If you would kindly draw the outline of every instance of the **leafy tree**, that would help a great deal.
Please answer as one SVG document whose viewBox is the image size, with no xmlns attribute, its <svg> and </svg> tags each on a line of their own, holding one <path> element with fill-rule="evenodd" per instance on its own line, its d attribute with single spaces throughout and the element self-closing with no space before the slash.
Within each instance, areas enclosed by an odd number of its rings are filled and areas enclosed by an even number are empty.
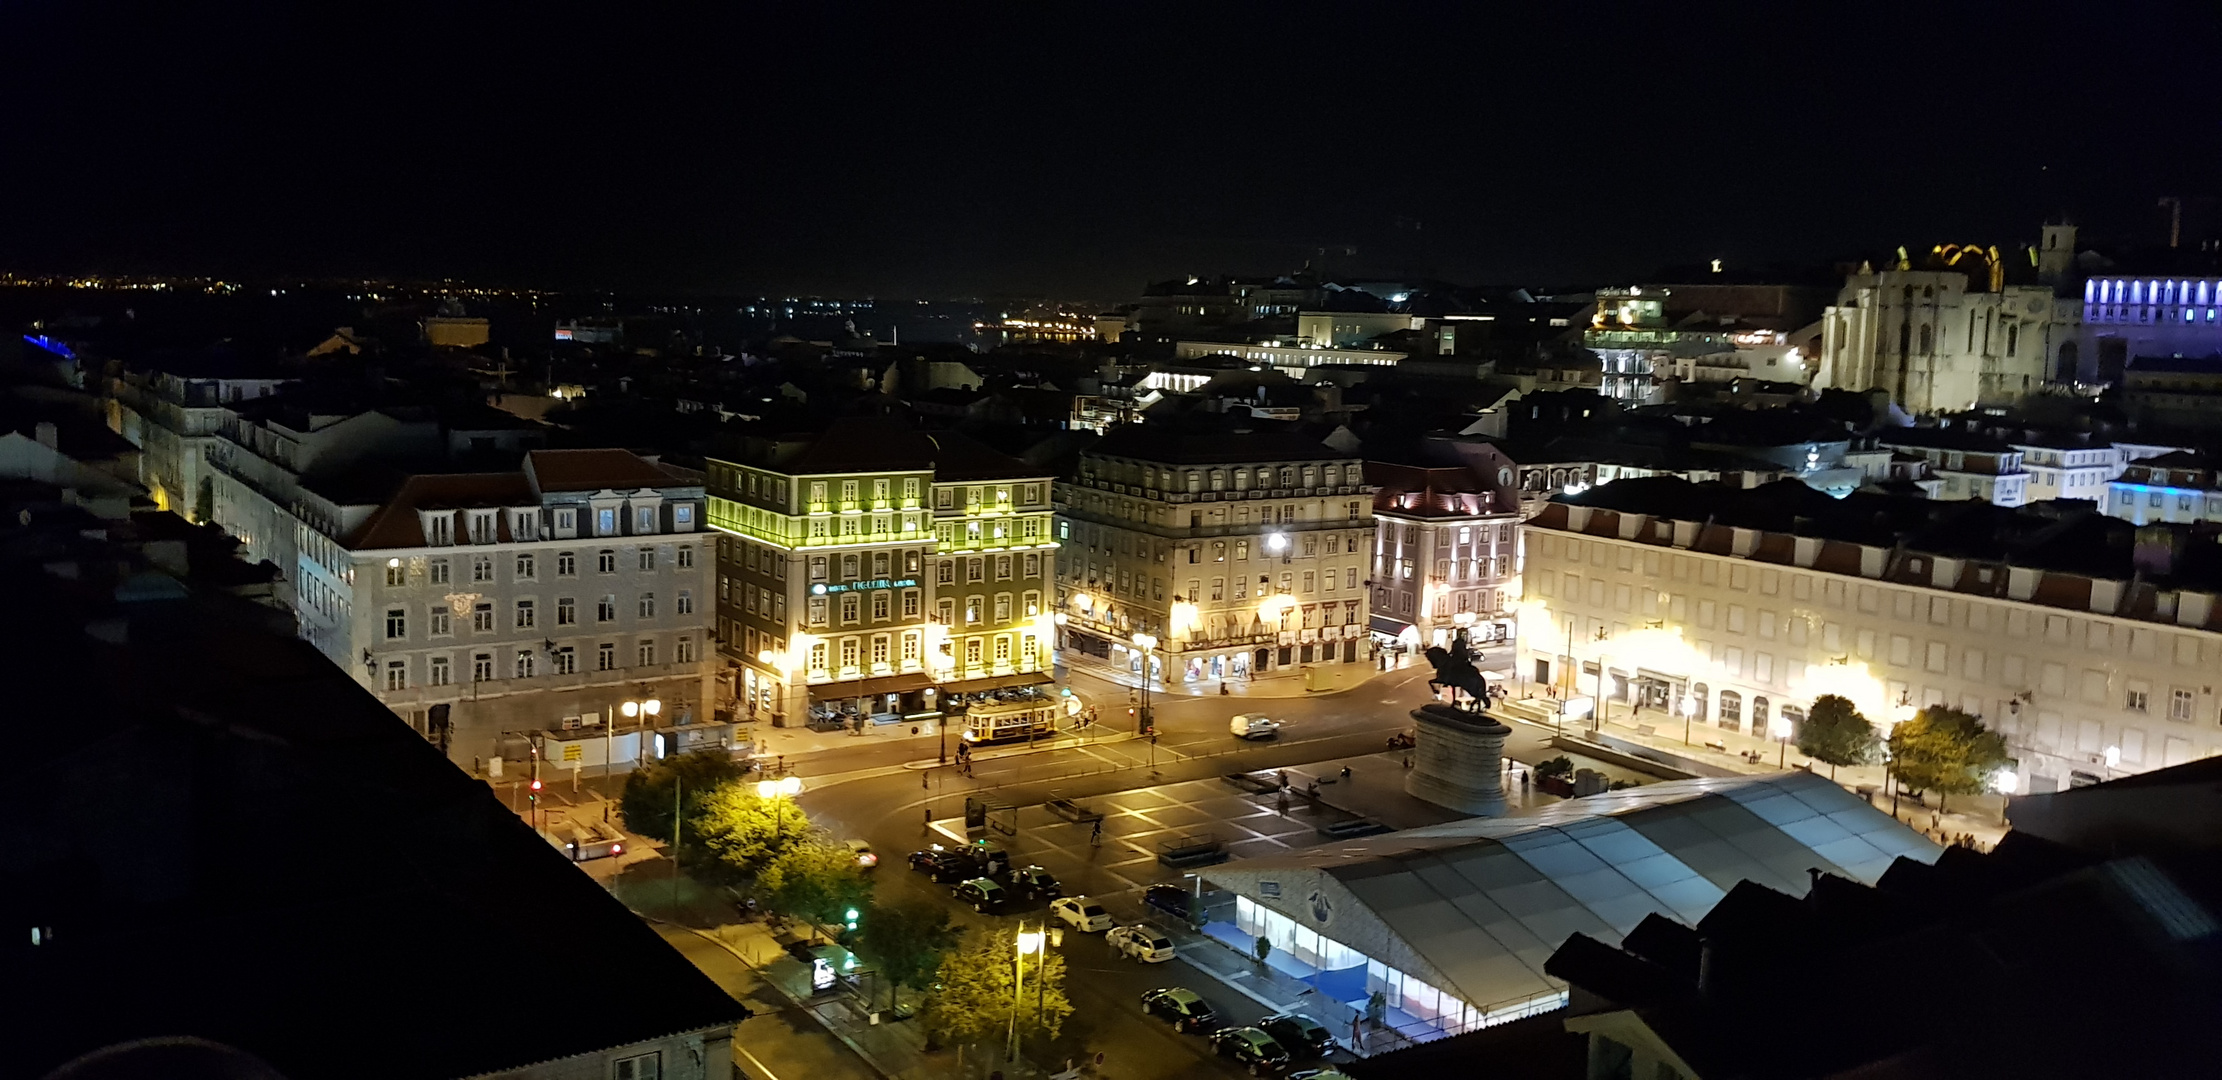
<svg viewBox="0 0 2222 1080">
<path fill-rule="evenodd" d="M 757 891 L 774 912 L 822 923 L 840 923 L 847 909 L 867 906 L 872 886 L 849 848 L 818 839 L 808 839 L 784 846 L 756 876 Z"/>
<path fill-rule="evenodd" d="M 1850 700 L 1840 695 L 1826 694 L 1817 698 L 1799 731 L 1797 740 L 1798 750 L 1807 757 L 1830 765 L 1832 780 L 1838 767 L 1871 763 L 1879 747 L 1879 741 L 1873 725 Z"/>
<path fill-rule="evenodd" d="M 785 796 L 761 797 L 749 783 L 729 783 L 708 793 L 698 805 L 689 800 L 693 815 L 689 823 L 691 831 L 681 856 L 689 872 L 706 881 L 721 882 L 755 875 L 767 868 L 784 850 L 807 839 L 813 829 L 805 813 Z"/>
<path fill-rule="evenodd" d="M 690 753 L 640 765 L 627 778 L 621 797 L 621 814 L 626 830 L 636 835 L 667 841 L 673 839 L 674 782 L 686 805 L 682 817 L 691 819 L 711 793 L 741 779 L 746 768 L 723 750 Z"/>
<path fill-rule="evenodd" d="M 1575 769 L 1574 763 L 1567 757 L 1559 756 L 1537 763 L 1533 770 L 1537 778 L 1548 778 L 1558 776 L 1571 776 Z"/>
<path fill-rule="evenodd" d="M 924 1013 L 925 1024 L 936 1039 L 964 1043 L 996 1042 L 1004 1038 L 1013 1016 L 1016 949 L 1014 932 L 1005 930 L 967 934 L 962 944 L 942 960 L 937 988 Z M 1023 1001 L 1017 1002 L 1017 1026 L 1022 1039 L 1056 1038 L 1072 1007 L 1062 988 L 1064 965 L 1062 957 L 1047 949 L 1024 959 Z"/>
<path fill-rule="evenodd" d="M 1890 771 L 1899 783 L 1915 791 L 1935 791 L 1940 795 L 1939 810 L 1944 810 L 1944 798 L 1952 794 L 1973 794 L 1982 791 L 1990 774 L 2009 761 L 2001 735 L 1987 730 L 1978 718 L 1954 708 L 1934 704 L 1921 710 L 1912 718 L 1896 726 L 1889 736 Z"/>
<path fill-rule="evenodd" d="M 860 924 L 854 950 L 890 984 L 890 1005 L 894 1004 L 894 987 L 906 987 L 922 992 L 932 986 L 945 954 L 957 943 L 958 933 L 945 906 L 915 899 L 867 909 Z"/>
</svg>

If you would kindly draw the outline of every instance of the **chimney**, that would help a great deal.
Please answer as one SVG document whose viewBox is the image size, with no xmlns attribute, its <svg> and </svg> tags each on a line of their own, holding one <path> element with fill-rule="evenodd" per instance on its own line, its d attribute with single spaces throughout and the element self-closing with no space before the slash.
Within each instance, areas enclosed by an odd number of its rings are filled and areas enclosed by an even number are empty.
<svg viewBox="0 0 2222 1080">
<path fill-rule="evenodd" d="M 39 444 L 51 450 L 58 450 L 58 428 L 53 422 L 41 421 L 36 424 L 34 431 L 34 437 Z"/>
</svg>

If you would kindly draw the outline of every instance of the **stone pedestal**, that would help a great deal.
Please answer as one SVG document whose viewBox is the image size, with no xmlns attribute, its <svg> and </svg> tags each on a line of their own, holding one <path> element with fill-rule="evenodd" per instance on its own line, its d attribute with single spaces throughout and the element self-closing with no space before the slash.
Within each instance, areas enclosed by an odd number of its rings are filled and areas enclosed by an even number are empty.
<svg viewBox="0 0 2222 1080">
<path fill-rule="evenodd" d="M 1502 784 L 1502 746 L 1511 729 L 1484 712 L 1471 712 L 1435 702 L 1410 712 L 1416 726 L 1416 745 L 1405 785 L 1407 793 L 1429 802 L 1468 814 L 1494 817 L 1506 809 Z"/>
</svg>

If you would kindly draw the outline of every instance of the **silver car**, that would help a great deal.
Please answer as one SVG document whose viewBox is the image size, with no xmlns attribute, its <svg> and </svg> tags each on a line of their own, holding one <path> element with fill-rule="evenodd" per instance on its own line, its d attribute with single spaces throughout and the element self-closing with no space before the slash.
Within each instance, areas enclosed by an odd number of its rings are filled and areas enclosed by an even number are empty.
<svg viewBox="0 0 2222 1080">
<path fill-rule="evenodd" d="M 1117 927 L 1108 932 L 1106 940 L 1118 955 L 1147 963 L 1161 963 L 1175 959 L 1175 947 L 1169 936 L 1145 923 Z"/>
</svg>

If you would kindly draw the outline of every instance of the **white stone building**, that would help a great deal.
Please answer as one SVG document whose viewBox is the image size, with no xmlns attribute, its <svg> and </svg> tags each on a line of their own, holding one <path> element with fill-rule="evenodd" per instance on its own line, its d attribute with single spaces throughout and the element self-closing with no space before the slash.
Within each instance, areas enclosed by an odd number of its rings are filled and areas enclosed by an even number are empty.
<svg viewBox="0 0 2222 1080">
<path fill-rule="evenodd" d="M 453 730 L 450 752 L 458 761 L 493 754 L 502 733 L 593 726 L 629 700 L 658 699 L 666 727 L 710 720 L 712 657 L 710 583 L 714 549 L 706 530 L 703 478 L 620 450 L 541 450 L 528 453 L 514 472 L 412 476 L 374 506 L 340 506 L 309 494 L 300 544 L 299 606 L 303 634 L 388 706 L 425 731 L 432 706 L 449 705 Z M 668 749 L 687 749 L 688 733 L 677 733 Z"/>
<path fill-rule="evenodd" d="M 1531 681 L 1624 705 L 1642 702 L 1668 724 L 1689 704 L 1694 723 L 1769 735 L 1793 732 L 1816 695 L 1843 693 L 1881 727 L 1905 719 L 1925 704 L 1946 704 L 1975 713 L 2006 736 L 2025 791 L 2045 791 L 2222 753 L 2222 691 L 2209 674 L 2222 662 L 2222 608 L 2215 605 L 2216 586 L 2156 538 L 2132 546 L 2133 525 L 2092 514 L 2052 520 L 2023 511 L 1856 494 L 1840 501 L 1788 483 L 1742 493 L 1657 479 L 1621 482 L 1553 503 L 1527 523 L 1519 673 Z M 2095 559 L 2116 564 L 2104 574 L 2088 572 Z"/>
<path fill-rule="evenodd" d="M 1885 269 L 1849 275 L 1836 303 L 1825 310 L 1814 387 L 1852 390 L 1883 389 L 1908 412 L 1919 414 L 1958 411 L 1976 405 L 2014 402 L 2037 390 L 2046 379 L 2053 343 L 2074 337 L 2077 309 L 2068 300 L 2056 303 L 2050 285 L 2004 285 L 2002 274 L 1967 273 L 1957 269 Z"/>
</svg>

